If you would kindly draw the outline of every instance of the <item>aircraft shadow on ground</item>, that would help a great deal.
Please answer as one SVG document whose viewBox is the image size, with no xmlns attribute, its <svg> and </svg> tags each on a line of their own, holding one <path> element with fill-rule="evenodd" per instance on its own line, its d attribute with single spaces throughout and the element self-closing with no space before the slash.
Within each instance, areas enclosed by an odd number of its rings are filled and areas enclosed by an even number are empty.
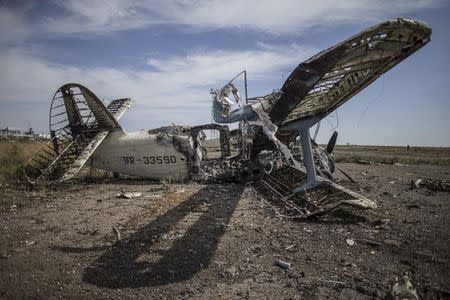
<svg viewBox="0 0 450 300">
<path fill-rule="evenodd" d="M 229 221 L 241 197 L 244 187 L 239 185 L 233 185 L 222 200 L 218 197 L 210 197 L 214 194 L 214 188 L 206 187 L 200 190 L 180 204 L 136 231 L 122 240 L 115 243 L 110 250 L 106 251 L 84 270 L 83 281 L 90 283 L 97 286 L 113 288 L 132 288 L 163 285 L 187 280 L 209 265 Z M 159 249 L 158 237 L 168 233 L 175 226 L 193 211 L 201 214 L 192 226 L 188 227 L 184 235 L 175 239 L 170 249 Z M 204 202 L 211 203 L 207 210 L 200 210 Z"/>
</svg>

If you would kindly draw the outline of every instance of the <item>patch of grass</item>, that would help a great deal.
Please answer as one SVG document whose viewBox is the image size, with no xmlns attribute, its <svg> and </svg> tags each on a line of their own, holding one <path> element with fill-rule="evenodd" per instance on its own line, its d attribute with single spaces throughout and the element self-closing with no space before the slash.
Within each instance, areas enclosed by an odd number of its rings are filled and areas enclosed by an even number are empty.
<svg viewBox="0 0 450 300">
<path fill-rule="evenodd" d="M 450 165 L 450 158 L 440 158 L 432 157 L 434 158 L 414 157 L 400 157 L 396 156 L 390 157 L 383 157 L 369 156 L 352 154 L 350 155 L 340 155 L 335 157 L 335 161 L 338 163 L 356 163 L 367 162 L 371 163 L 392 164 L 398 163 L 401 164 L 417 164 L 440 165 Z"/>
<path fill-rule="evenodd" d="M 372 146 L 350 145 L 337 145 L 335 148 L 334 155 L 337 162 L 354 162 L 365 161 L 374 163 L 391 164 L 399 163 L 402 164 L 419 164 L 442 165 L 450 165 L 450 148 L 446 147 L 424 147 L 412 146 L 409 148 L 401 146 Z"/>
<path fill-rule="evenodd" d="M 38 140 L 33 141 L 21 140 L 12 140 L 0 139 L 0 182 L 18 182 L 25 180 L 23 170 L 23 166 L 26 161 L 35 153 L 41 148 L 46 141 Z"/>
<path fill-rule="evenodd" d="M 163 189 L 164 193 L 167 193 L 171 191 L 172 184 L 174 181 L 173 177 L 170 176 L 165 178 L 160 181 L 162 189 Z"/>
<path fill-rule="evenodd" d="M 23 155 L 23 149 L 18 144 L 14 144 L 10 149 L 0 157 L 0 181 L 20 181 L 24 180 L 23 166 L 25 162 L 25 159 Z"/>
</svg>

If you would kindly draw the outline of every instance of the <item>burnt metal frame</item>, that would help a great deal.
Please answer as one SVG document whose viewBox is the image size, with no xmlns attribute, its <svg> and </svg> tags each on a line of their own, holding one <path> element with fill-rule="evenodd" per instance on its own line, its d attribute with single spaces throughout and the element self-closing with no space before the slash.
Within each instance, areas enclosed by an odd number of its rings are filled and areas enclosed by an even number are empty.
<svg viewBox="0 0 450 300">
<path fill-rule="evenodd" d="M 209 124 L 206 124 L 193 127 L 189 129 L 190 134 L 193 138 L 194 139 L 194 143 L 196 143 L 197 137 L 200 131 L 205 130 L 217 130 L 219 131 L 220 139 L 221 159 L 231 155 L 230 135 L 229 131 L 229 127 L 225 125 L 221 125 L 213 123 Z"/>
</svg>

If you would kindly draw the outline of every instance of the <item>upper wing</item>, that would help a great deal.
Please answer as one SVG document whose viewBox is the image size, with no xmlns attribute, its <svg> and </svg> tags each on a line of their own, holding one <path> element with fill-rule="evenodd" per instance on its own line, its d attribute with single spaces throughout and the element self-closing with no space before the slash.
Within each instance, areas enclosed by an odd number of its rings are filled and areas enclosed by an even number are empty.
<svg viewBox="0 0 450 300">
<path fill-rule="evenodd" d="M 282 95 L 274 104 L 269 113 L 272 121 L 278 125 L 283 125 L 299 119 L 314 116 L 323 117 L 333 111 L 384 73 L 430 41 L 431 28 L 420 22 L 409 19 L 397 18 L 371 27 L 330 48 L 319 53 L 299 65 L 290 75 L 281 89 Z"/>
</svg>

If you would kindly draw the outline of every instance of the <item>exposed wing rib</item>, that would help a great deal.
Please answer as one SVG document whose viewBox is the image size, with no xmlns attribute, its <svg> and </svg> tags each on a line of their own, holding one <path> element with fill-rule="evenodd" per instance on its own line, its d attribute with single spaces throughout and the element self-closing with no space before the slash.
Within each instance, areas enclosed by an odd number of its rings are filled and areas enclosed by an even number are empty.
<svg viewBox="0 0 450 300">
<path fill-rule="evenodd" d="M 384 73 L 430 41 L 431 28 L 420 22 L 408 19 L 397 18 L 369 28 L 334 46 L 317 54 L 299 65 L 291 74 L 281 89 L 283 94 L 270 111 L 271 120 L 278 125 L 284 125 L 299 119 L 314 116 L 323 117 L 333 111 Z"/>
<path fill-rule="evenodd" d="M 97 96 L 84 86 L 78 85 L 79 88 L 89 107 L 93 113 L 98 124 L 102 129 L 107 129 L 118 128 L 120 127 L 115 118 L 111 114 L 101 101 L 97 97 Z"/>
<path fill-rule="evenodd" d="M 130 98 L 123 98 L 125 99 L 120 99 L 114 100 L 109 103 L 107 107 L 108 110 L 117 121 L 121 118 L 125 111 L 130 107 L 133 102 Z"/>
</svg>

